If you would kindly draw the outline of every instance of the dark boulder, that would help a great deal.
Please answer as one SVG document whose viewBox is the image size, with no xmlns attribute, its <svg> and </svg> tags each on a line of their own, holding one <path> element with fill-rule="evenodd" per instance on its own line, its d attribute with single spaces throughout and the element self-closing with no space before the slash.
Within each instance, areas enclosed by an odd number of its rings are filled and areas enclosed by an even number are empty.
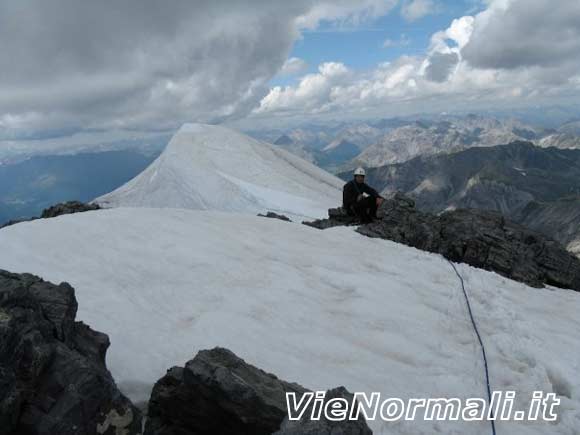
<svg viewBox="0 0 580 435">
<path fill-rule="evenodd" d="M 40 218 L 51 218 L 56 217 L 61 215 L 70 214 L 88 211 L 97 210 L 101 207 L 97 204 L 89 204 L 78 201 L 67 201 L 69 202 L 60 203 L 43 210 Z"/>
<path fill-rule="evenodd" d="M 373 435 L 362 415 L 356 420 L 351 421 L 347 419 L 339 421 L 332 421 L 327 419 L 324 411 L 319 420 L 313 420 L 309 417 L 312 413 L 313 402 L 306 410 L 301 420 L 291 421 L 286 417 L 279 430 L 273 435 Z M 343 399 L 346 406 L 342 411 L 346 410 L 346 416 L 350 415 L 353 402 L 353 395 L 347 391 L 343 386 L 327 391 L 323 403 L 323 410 L 329 400 L 336 399 Z"/>
<path fill-rule="evenodd" d="M 328 210 L 329 218 L 327 219 L 318 219 L 314 221 L 303 221 L 302 224 L 309 226 L 319 229 L 325 229 L 337 226 L 344 226 L 359 225 L 360 221 L 357 217 L 349 215 L 343 207 L 339 207 L 337 208 L 332 208 Z"/>
<path fill-rule="evenodd" d="M 548 238 L 542 234 L 507 220 L 498 212 L 470 209 L 461 209 L 445 212 L 440 215 L 421 212 L 415 209 L 413 200 L 401 194 L 397 194 L 391 198 L 384 201 L 377 213 L 377 220 L 372 223 L 360 226 L 356 231 L 367 236 L 391 240 L 423 250 L 438 253 L 450 260 L 497 272 L 502 275 L 535 287 L 540 287 L 546 284 L 569 289 L 580 290 L 580 260 L 568 252 L 559 243 Z"/>
<path fill-rule="evenodd" d="M 272 218 L 281 220 L 289 222 L 292 222 L 291 219 L 284 215 L 275 213 L 270 211 L 265 214 L 259 214 L 256 216 L 263 217 Z"/>
<path fill-rule="evenodd" d="M 141 429 L 141 415 L 128 399 L 119 392 L 111 375 L 105 365 L 105 357 L 109 342 L 108 337 L 75 320 L 77 304 L 73 288 L 66 283 L 55 285 L 28 274 L 14 274 L 0 270 L 0 435 L 30 435 L 139 434 Z"/>
<path fill-rule="evenodd" d="M 286 382 L 247 363 L 227 349 L 217 348 L 210 350 L 200 351 L 195 358 L 187 363 L 184 368 L 176 367 L 170 369 L 164 377 L 157 382 L 152 392 L 145 431 L 145 435 L 269 435 L 280 430 L 279 435 L 302 434 L 372 434 L 363 420 L 355 421 L 331 422 L 324 420 L 311 424 L 307 420 L 311 413 L 306 411 L 303 417 L 304 421 L 292 422 L 288 421 L 281 427 L 288 414 L 286 398 L 286 392 L 294 392 L 299 397 L 309 391 L 297 384 Z M 352 398 L 346 390 L 340 388 L 331 391 L 328 399 L 335 397 Z"/>
<path fill-rule="evenodd" d="M 288 383 L 247 363 L 227 349 L 217 348 L 201 351 L 182 368 L 176 367 L 170 369 L 164 377 L 158 381 L 154 387 L 149 405 L 148 417 L 145 431 L 145 435 L 170 435 L 185 434 L 208 435 L 269 435 L 278 429 L 286 414 L 286 392 L 302 393 L 307 390 L 296 384 Z"/>
</svg>

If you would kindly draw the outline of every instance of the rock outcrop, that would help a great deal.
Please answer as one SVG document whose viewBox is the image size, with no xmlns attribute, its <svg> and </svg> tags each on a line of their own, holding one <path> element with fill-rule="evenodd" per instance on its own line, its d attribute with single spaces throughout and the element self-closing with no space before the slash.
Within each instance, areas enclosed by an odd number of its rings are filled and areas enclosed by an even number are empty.
<svg viewBox="0 0 580 435">
<path fill-rule="evenodd" d="M 580 260 L 565 250 L 559 243 L 549 239 L 544 235 L 507 220 L 497 212 L 469 209 L 462 209 L 446 212 L 438 216 L 417 211 L 412 200 L 402 195 L 396 195 L 391 199 L 385 200 L 377 213 L 378 218 L 375 222 L 359 227 L 356 231 L 367 236 L 388 239 L 431 252 L 439 253 L 451 261 L 468 263 L 473 266 L 493 271 L 507 277 L 535 287 L 540 287 L 546 284 L 569 289 L 580 290 Z"/>
<path fill-rule="evenodd" d="M 476 267 L 496 272 L 506 277 L 537 287 L 548 285 L 580 291 L 580 260 L 564 249 L 562 245 L 542 234 L 510 221 L 497 212 L 471 209 L 461 209 L 445 212 L 439 215 L 421 212 L 416 209 L 414 200 L 399 192 L 384 201 L 377 213 L 377 219 L 372 223 L 359 226 L 356 231 L 366 236 L 387 239 L 423 250 L 440 254 L 451 261 L 463 262 Z M 336 218 L 331 218 L 316 222 L 317 228 L 324 228 L 341 224 Z"/>
<path fill-rule="evenodd" d="M 67 201 L 69 202 L 59 203 L 43 210 L 40 217 L 34 217 L 22 219 L 11 220 L 1 225 L 0 224 L 0 229 L 6 227 L 20 223 L 31 221 L 43 218 L 51 218 L 66 214 L 70 214 L 101 209 L 101 207 L 97 204 L 89 203 L 85 203 L 78 201 Z"/>
<path fill-rule="evenodd" d="M 247 363 L 227 349 L 217 348 L 201 351 L 183 367 L 173 367 L 155 385 L 150 399 L 145 435 L 183 435 L 187 434 L 204 435 L 269 435 L 276 433 L 280 435 L 301 434 L 371 434 L 364 420 L 353 422 L 330 422 L 324 419 L 316 422 L 308 422 L 310 413 L 305 412 L 303 416 L 304 421 L 291 422 L 287 421 L 281 426 L 287 415 L 286 392 L 294 392 L 298 396 L 309 391 L 297 384 L 286 382 Z M 352 397 L 343 387 L 333 391 L 329 397 Z"/>
<path fill-rule="evenodd" d="M 66 283 L 55 285 L 28 274 L 14 274 L 0 270 L 0 435 L 78 435 L 82 434 L 129 435 L 141 433 L 141 414 L 126 397 L 121 394 L 105 365 L 105 357 L 109 342 L 108 337 L 75 320 L 77 304 L 73 288 Z"/>
<path fill-rule="evenodd" d="M 344 226 L 359 225 L 360 221 L 357 217 L 347 214 L 346 210 L 341 207 L 337 208 L 332 208 L 328 210 L 329 218 L 327 219 L 318 219 L 314 221 L 303 221 L 302 224 L 309 226 L 319 229 L 325 229 L 337 226 Z"/>
<path fill-rule="evenodd" d="M 48 208 L 43 211 L 40 217 L 43 218 L 51 218 L 66 214 L 70 214 L 88 211 L 97 210 L 101 208 L 98 204 L 85 203 L 78 201 L 67 201 L 69 202 L 60 203 L 55 205 Z"/>
</svg>

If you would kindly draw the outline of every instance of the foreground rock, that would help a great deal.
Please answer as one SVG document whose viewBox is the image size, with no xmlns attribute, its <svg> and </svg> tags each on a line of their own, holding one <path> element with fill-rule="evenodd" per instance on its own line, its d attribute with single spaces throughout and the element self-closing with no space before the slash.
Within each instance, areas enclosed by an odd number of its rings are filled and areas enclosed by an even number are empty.
<svg viewBox="0 0 580 435">
<path fill-rule="evenodd" d="M 90 204 L 77 201 L 67 201 L 69 202 L 60 203 L 43 210 L 40 217 L 36 217 L 21 219 L 11 220 L 1 225 L 0 224 L 0 229 L 6 227 L 23 222 L 27 222 L 43 218 L 51 218 L 66 214 L 70 214 L 88 211 L 97 210 L 101 208 L 98 204 Z"/>
<path fill-rule="evenodd" d="M 372 435 L 372 431 L 368 427 L 363 417 L 359 415 L 359 419 L 354 421 L 333 421 L 323 418 L 319 420 L 313 420 L 306 418 L 296 421 L 290 421 L 287 417 L 282 424 L 281 429 L 273 435 Z M 345 399 L 349 405 L 353 405 L 353 395 L 347 391 L 344 387 L 340 387 L 327 391 L 324 400 L 324 407 L 331 399 Z M 305 415 L 312 415 L 313 403 L 305 410 Z M 351 409 L 349 406 L 346 410 L 346 415 L 350 415 Z"/>
<path fill-rule="evenodd" d="M 287 415 L 286 392 L 296 392 L 298 397 L 308 391 L 298 384 L 286 382 L 247 363 L 227 349 L 217 348 L 211 350 L 200 351 L 195 358 L 187 363 L 184 368 L 176 367 L 169 370 L 165 376 L 156 383 L 150 400 L 145 435 L 215 435 L 269 435 L 279 430 L 282 423 Z M 278 434 L 330 434 L 327 429 L 339 430 L 342 426 L 338 423 L 329 424 L 323 420 L 318 422 L 316 427 L 308 424 L 303 425 L 307 432 L 300 432 L 302 426 L 295 423 L 286 425 Z M 364 421 L 355 423 L 365 428 L 368 432 L 336 431 L 332 434 L 364 434 L 371 433 Z M 344 428 L 350 427 L 352 423 L 346 421 Z M 349 394 L 342 389 L 339 394 Z"/>
<path fill-rule="evenodd" d="M 439 253 L 450 260 L 497 272 L 502 275 L 535 287 L 540 287 L 546 284 L 569 289 L 580 290 L 580 260 L 568 252 L 559 243 L 549 239 L 542 234 L 506 220 L 501 214 L 495 212 L 470 209 L 462 209 L 446 212 L 438 216 L 417 211 L 412 199 L 399 194 L 384 202 L 377 213 L 378 219 L 374 222 L 360 227 L 356 230 L 363 235 L 391 240 L 431 252 Z"/>
<path fill-rule="evenodd" d="M 105 357 L 109 342 L 108 337 L 75 320 L 77 305 L 73 288 L 64 283 L 57 286 L 27 274 L 13 274 L 0 270 L 0 434 L 59 435 L 102 434 L 109 435 L 120 434 L 129 435 L 141 433 L 141 414 L 118 389 L 105 365 Z"/>
</svg>

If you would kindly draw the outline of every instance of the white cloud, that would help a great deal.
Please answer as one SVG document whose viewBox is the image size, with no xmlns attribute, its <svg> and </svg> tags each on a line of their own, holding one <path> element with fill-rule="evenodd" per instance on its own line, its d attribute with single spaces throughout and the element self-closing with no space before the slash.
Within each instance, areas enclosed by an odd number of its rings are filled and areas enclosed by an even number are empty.
<svg viewBox="0 0 580 435">
<path fill-rule="evenodd" d="M 298 74 L 303 72 L 307 69 L 308 65 L 304 60 L 297 57 L 292 57 L 287 59 L 280 70 L 279 75 L 284 76 L 290 76 Z"/>
<path fill-rule="evenodd" d="M 576 27 L 580 27 L 580 9 L 575 2 L 564 0 L 562 5 L 567 12 L 557 11 L 545 0 L 529 0 L 530 12 L 522 11 L 527 3 L 522 0 L 496 0 L 490 2 L 487 10 L 475 16 L 466 16 L 453 20 L 447 29 L 435 33 L 424 56 L 403 56 L 395 61 L 379 65 L 372 71 L 351 71 L 339 80 L 332 80 L 322 74 L 307 76 L 296 86 L 276 89 L 263 99 L 256 113 L 262 115 L 301 115 L 328 113 L 346 116 L 363 113 L 375 113 L 381 116 L 400 114 L 403 109 L 412 112 L 431 110 L 469 109 L 536 104 L 569 100 L 580 93 L 580 36 L 567 39 L 565 35 L 574 36 Z M 524 32 L 524 28 L 542 15 L 546 16 L 545 23 L 554 27 L 553 32 L 561 36 L 557 40 L 550 39 L 548 43 L 555 46 L 554 53 L 545 53 L 546 59 L 528 55 L 533 50 L 528 41 L 536 38 L 531 30 Z M 511 30 L 495 28 L 502 23 L 522 31 L 513 35 Z M 543 43 L 537 43 L 538 50 L 542 51 Z M 569 49 L 569 56 L 561 55 Z M 497 53 L 497 57 L 490 56 L 489 53 Z M 491 30 L 499 32 L 497 37 Z"/>
<path fill-rule="evenodd" d="M 401 34 L 400 38 L 397 40 L 395 40 L 388 38 L 383 42 L 383 47 L 385 48 L 398 47 L 403 47 L 409 45 L 411 41 L 407 36 L 406 34 Z"/>
<path fill-rule="evenodd" d="M 408 21 L 415 21 L 433 13 L 436 11 L 436 3 L 432 0 L 405 0 L 402 6 L 401 11 L 401 15 Z"/>
<path fill-rule="evenodd" d="M 333 89 L 343 83 L 348 79 L 350 72 L 343 63 L 329 62 L 320 65 L 318 73 L 305 75 L 296 87 L 289 86 L 283 87 L 278 86 L 273 88 L 268 95 L 261 100 L 260 105 L 254 113 L 279 112 L 301 110 L 319 112 L 326 110 L 325 107 L 333 97 Z"/>
</svg>

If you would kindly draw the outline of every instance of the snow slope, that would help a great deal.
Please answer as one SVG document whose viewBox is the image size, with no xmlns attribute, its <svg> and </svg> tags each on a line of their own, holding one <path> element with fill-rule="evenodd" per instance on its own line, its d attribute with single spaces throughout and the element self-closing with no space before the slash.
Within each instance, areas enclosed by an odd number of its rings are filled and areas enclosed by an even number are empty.
<svg viewBox="0 0 580 435">
<path fill-rule="evenodd" d="M 224 127 L 199 124 L 185 124 L 174 136 L 163 153 L 153 164 L 137 177 L 113 192 L 95 200 L 104 206 L 159 207 L 246 212 L 254 214 L 268 210 L 300 217 L 325 217 L 327 208 L 340 205 L 342 181 L 310 163 L 303 160 L 278 147 L 259 141 Z"/>
<path fill-rule="evenodd" d="M 483 367 L 477 342 L 469 320 L 459 283 L 450 265 L 443 258 L 387 241 L 366 238 L 345 227 L 321 231 L 298 224 L 234 213 L 170 209 L 118 208 L 23 223 L 0 230 L 0 267 L 15 272 L 32 272 L 54 282 L 67 281 L 76 287 L 80 319 L 111 336 L 108 364 L 120 387 L 134 400 L 146 400 L 153 383 L 172 365 L 182 364 L 201 349 L 224 346 L 267 371 L 317 390 L 344 384 L 350 391 L 379 391 L 386 397 L 485 397 Z M 488 354 L 493 388 L 518 392 L 517 408 L 523 408 L 534 390 L 557 393 L 561 400 L 558 423 L 497 423 L 498 435 L 577 435 L 580 427 L 580 293 L 564 290 L 534 289 L 487 272 L 460 265 Z M 423 435 L 481 435 L 491 433 L 487 423 L 407 421 L 389 423 L 369 422 L 376 434 Z"/>
</svg>

